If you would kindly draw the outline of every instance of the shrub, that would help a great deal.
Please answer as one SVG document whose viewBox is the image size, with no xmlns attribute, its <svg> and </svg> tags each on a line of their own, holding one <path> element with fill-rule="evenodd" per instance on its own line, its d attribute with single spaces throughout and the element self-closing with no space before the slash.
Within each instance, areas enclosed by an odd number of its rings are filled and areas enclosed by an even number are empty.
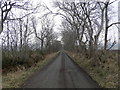
<svg viewBox="0 0 120 90">
<path fill-rule="evenodd" d="M 44 53 L 39 50 L 35 51 L 29 51 L 25 52 L 13 51 L 3 51 L 2 56 L 3 57 L 2 60 L 3 58 L 2 63 L 2 69 L 5 69 L 3 71 L 7 72 L 5 70 L 9 71 L 8 72 L 12 69 L 14 68 L 14 69 L 18 67 L 18 66 L 22 66 L 26 68 L 28 68 L 32 66 L 32 65 L 36 65 L 37 62 L 44 59 Z"/>
</svg>

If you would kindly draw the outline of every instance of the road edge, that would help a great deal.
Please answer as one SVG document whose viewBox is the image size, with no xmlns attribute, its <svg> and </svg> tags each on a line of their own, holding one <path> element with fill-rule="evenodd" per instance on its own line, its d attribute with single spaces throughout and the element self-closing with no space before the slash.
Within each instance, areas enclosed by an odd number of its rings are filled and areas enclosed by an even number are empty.
<svg viewBox="0 0 120 90">
<path fill-rule="evenodd" d="M 70 59 L 80 70 L 81 72 L 82 70 L 83 74 L 87 76 L 87 79 L 90 79 L 94 81 L 94 84 L 98 86 L 98 88 L 101 88 L 97 81 L 92 78 L 92 76 L 90 76 L 88 72 L 84 69 L 77 63 L 73 60 L 73 58 L 69 56 L 66 52 L 64 52 Z"/>
<path fill-rule="evenodd" d="M 58 55 L 59 57 L 60 52 L 57 52 L 55 56 L 49 59 L 49 62 L 42 67 L 40 68 L 29 77 L 27 78 L 29 79 L 25 80 L 25 81 L 21 86 L 20 84 L 20 88 L 24 88 L 25 84 L 25 83 L 29 82 L 31 78 L 35 77 L 37 75 L 41 72 L 48 67 L 49 67 L 50 64 L 54 62 L 54 61 L 57 57 Z"/>
</svg>

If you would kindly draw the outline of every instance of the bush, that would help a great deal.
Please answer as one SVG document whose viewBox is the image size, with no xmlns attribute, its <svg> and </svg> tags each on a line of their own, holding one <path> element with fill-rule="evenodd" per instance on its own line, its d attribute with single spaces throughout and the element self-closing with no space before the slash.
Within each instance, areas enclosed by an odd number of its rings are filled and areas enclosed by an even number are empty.
<svg viewBox="0 0 120 90">
<path fill-rule="evenodd" d="M 3 58 L 2 63 L 2 69 L 5 69 L 2 71 L 6 70 L 9 71 L 14 68 L 15 70 L 15 66 L 17 69 L 18 66 L 22 66 L 26 68 L 28 68 L 32 66 L 32 65 L 36 65 L 37 62 L 41 60 L 44 60 L 45 56 L 44 58 L 44 53 L 43 53 L 39 50 L 35 51 L 29 51 L 25 52 L 13 51 L 3 51 L 2 56 L 3 57 L 2 60 Z"/>
</svg>

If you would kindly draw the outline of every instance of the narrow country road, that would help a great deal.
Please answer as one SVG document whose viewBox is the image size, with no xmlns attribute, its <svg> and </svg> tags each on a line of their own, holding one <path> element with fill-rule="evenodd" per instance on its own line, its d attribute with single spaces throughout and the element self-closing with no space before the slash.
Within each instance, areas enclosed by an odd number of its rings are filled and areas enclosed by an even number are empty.
<svg viewBox="0 0 120 90">
<path fill-rule="evenodd" d="M 93 80 L 90 77 L 86 72 L 71 60 L 64 52 L 60 52 L 60 53 L 52 63 L 44 67 L 45 68 L 41 70 L 34 74 L 31 78 L 27 80 L 23 86 L 23 88 L 98 88 L 98 84 Z"/>
</svg>

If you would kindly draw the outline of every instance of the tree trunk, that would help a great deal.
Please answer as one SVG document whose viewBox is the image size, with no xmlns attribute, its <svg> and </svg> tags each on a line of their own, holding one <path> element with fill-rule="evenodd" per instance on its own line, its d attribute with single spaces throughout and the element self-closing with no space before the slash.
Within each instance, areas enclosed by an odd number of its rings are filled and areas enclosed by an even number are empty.
<svg viewBox="0 0 120 90">
<path fill-rule="evenodd" d="M 3 13 L 1 9 L 1 17 L 0 28 L 0 35 L 3 30 Z"/>
<path fill-rule="evenodd" d="M 104 46 L 104 50 L 108 49 L 107 48 L 107 41 L 108 29 L 108 2 L 107 2 L 105 10 L 105 35 Z"/>
<path fill-rule="evenodd" d="M 45 40 L 41 39 L 41 50 L 43 50 L 44 41 Z"/>
<path fill-rule="evenodd" d="M 15 44 L 15 49 L 17 52 L 18 43 L 17 45 L 18 41 L 18 37 L 16 29 L 15 32 L 15 37 L 16 35 Z"/>
<path fill-rule="evenodd" d="M 23 41 L 22 36 L 22 21 L 20 19 L 20 51 L 22 51 L 22 43 L 23 45 L 22 39 Z"/>
<path fill-rule="evenodd" d="M 95 36 L 94 50 L 96 52 L 98 49 L 98 36 Z"/>
<path fill-rule="evenodd" d="M 7 50 L 9 50 L 9 22 L 7 20 Z"/>
</svg>

